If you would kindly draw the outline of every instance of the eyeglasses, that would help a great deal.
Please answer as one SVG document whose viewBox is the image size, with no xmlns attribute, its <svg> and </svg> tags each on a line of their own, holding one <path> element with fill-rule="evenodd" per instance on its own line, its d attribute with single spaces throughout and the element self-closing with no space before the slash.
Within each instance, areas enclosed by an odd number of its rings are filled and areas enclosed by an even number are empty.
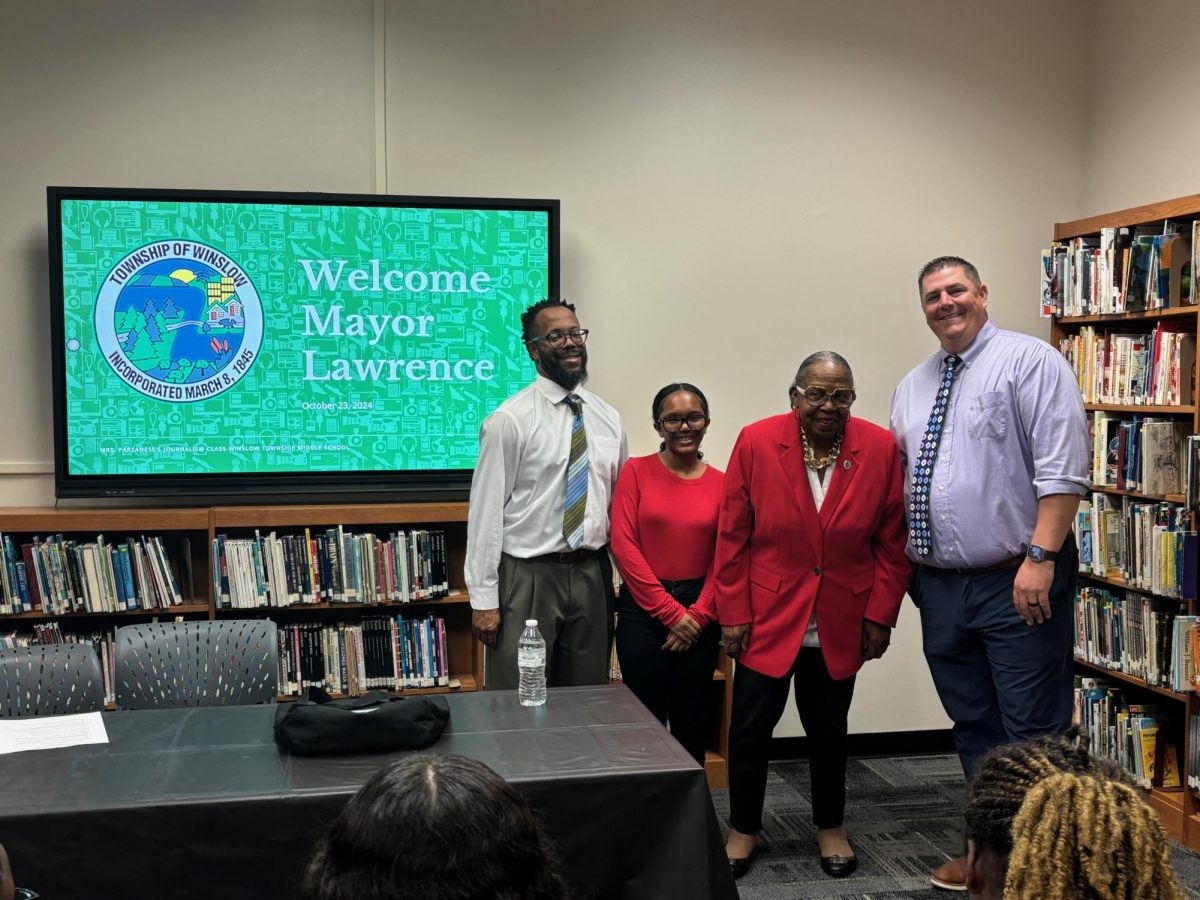
<svg viewBox="0 0 1200 900">
<path fill-rule="evenodd" d="M 855 402 L 856 394 L 852 389 L 839 389 L 831 392 L 815 386 L 802 389 L 796 386 L 797 391 L 806 401 L 815 406 L 823 406 L 830 399 L 836 408 L 848 408 Z"/>
<path fill-rule="evenodd" d="M 576 344 L 585 344 L 590 330 L 580 328 L 564 332 L 564 331 L 555 330 L 534 338 L 529 339 L 529 343 L 544 343 L 547 347 L 556 348 L 563 346 L 569 341 Z"/>
<path fill-rule="evenodd" d="M 671 416 L 661 418 L 655 421 L 667 432 L 679 432 L 685 423 L 688 425 L 689 429 L 695 431 L 704 427 L 709 421 L 708 417 L 701 413 L 693 413 L 685 417 Z"/>
</svg>

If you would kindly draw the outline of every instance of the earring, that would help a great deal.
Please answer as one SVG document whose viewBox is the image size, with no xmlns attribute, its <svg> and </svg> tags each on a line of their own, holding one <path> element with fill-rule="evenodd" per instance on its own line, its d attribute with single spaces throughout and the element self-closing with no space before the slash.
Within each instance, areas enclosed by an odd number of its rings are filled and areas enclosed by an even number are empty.
<svg viewBox="0 0 1200 900">
<path fill-rule="evenodd" d="M 659 449 L 661 451 L 666 449 L 666 443 L 664 439 L 660 444 Z"/>
</svg>

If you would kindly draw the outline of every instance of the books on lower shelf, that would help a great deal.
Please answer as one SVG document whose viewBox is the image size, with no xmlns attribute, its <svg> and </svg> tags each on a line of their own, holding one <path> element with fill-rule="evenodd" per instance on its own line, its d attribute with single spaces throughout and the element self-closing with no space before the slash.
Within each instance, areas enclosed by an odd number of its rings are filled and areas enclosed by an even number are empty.
<svg viewBox="0 0 1200 900">
<path fill-rule="evenodd" d="M 0 537 L 4 560 L 0 570 L 0 615 L 38 611 L 50 614 L 91 613 L 159 609 L 180 605 L 185 601 L 166 546 L 161 536 L 130 538 L 110 544 L 101 533 L 94 541 L 80 543 L 61 534 L 31 540 L 18 546 L 7 533 Z M 190 548 L 188 539 L 183 536 L 180 540 L 180 558 L 185 584 L 190 584 Z"/>
<path fill-rule="evenodd" d="M 391 532 L 385 540 L 375 533 L 351 534 L 339 526 L 314 533 L 306 527 L 303 534 L 262 534 L 256 530 L 253 538 L 232 538 L 224 534 L 217 535 L 212 544 L 213 589 L 218 609 L 246 609 L 318 603 L 401 603 L 436 599 L 449 595 L 445 531 L 424 529 Z"/>
<path fill-rule="evenodd" d="M 1184 599 L 1194 598 L 1196 593 L 1197 539 L 1192 527 L 1192 515 L 1182 505 L 1166 502 L 1143 501 L 1129 496 L 1112 496 L 1099 491 L 1080 503 L 1073 526 L 1080 551 L 1080 571 L 1108 578 L 1120 578 L 1129 586 L 1159 595 Z"/>
<path fill-rule="evenodd" d="M 434 616 L 419 618 L 374 616 L 349 624 L 300 623 L 279 626 L 279 694 L 302 695 L 311 687 L 321 687 L 330 692 L 354 695 L 373 689 L 399 690 L 449 685 L 445 620 Z"/>
<path fill-rule="evenodd" d="M 63 633 L 57 621 L 31 624 L 30 631 L 0 634 L 0 648 L 25 648 L 51 644 L 80 643 L 90 643 L 95 649 L 100 661 L 103 677 L 105 703 L 115 703 L 115 629 L 72 632 Z"/>
<path fill-rule="evenodd" d="M 1092 754 L 1114 759 L 1144 788 L 1156 788 L 1169 791 L 1181 789 L 1179 762 L 1179 744 L 1174 723 L 1178 720 L 1166 714 L 1155 704 L 1140 703 L 1128 695 L 1122 686 L 1107 679 L 1077 676 L 1075 680 L 1074 705 L 1074 721 L 1082 727 L 1088 736 Z"/>
<path fill-rule="evenodd" d="M 1084 586 L 1078 589 L 1075 604 L 1075 655 L 1078 659 L 1141 679 L 1151 685 L 1159 686 L 1183 693 L 1194 689 L 1200 648 L 1200 636 L 1196 631 L 1197 616 L 1179 614 L 1179 602 L 1136 593 Z"/>
<path fill-rule="evenodd" d="M 1191 405 L 1194 401 L 1194 368 L 1196 356 L 1196 333 L 1180 330 L 1181 323 L 1163 322 L 1147 332 L 1138 333 L 1086 326 L 1060 340 L 1059 348 L 1074 371 L 1085 403 L 1131 405 Z"/>
</svg>

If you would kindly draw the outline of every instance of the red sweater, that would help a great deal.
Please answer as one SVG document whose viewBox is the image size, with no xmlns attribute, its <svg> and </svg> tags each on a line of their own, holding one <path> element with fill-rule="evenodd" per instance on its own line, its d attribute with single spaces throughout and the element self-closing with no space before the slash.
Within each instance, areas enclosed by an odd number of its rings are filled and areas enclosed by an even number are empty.
<svg viewBox="0 0 1200 900">
<path fill-rule="evenodd" d="M 669 628 L 688 612 L 701 628 L 716 619 L 712 567 L 724 474 L 710 464 L 697 479 L 684 479 L 672 473 L 655 454 L 630 459 L 622 469 L 614 493 L 611 514 L 611 548 L 624 580 L 638 604 Z M 689 610 L 669 595 L 659 581 L 679 581 L 703 576 L 708 579 L 700 596 Z"/>
</svg>

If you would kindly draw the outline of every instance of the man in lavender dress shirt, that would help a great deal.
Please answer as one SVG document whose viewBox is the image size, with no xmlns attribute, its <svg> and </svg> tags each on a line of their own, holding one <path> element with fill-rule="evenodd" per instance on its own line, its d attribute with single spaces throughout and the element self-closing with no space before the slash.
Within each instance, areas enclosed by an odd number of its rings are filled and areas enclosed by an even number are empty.
<svg viewBox="0 0 1200 900">
<path fill-rule="evenodd" d="M 920 299 L 927 323 L 942 347 L 905 377 L 893 395 L 890 424 L 906 466 L 906 500 L 911 530 L 907 553 L 916 564 L 909 592 L 921 613 L 924 650 L 941 702 L 954 724 L 953 732 L 964 771 L 969 780 L 980 757 L 993 746 L 1065 730 L 1071 724 L 1073 617 L 1077 554 L 1071 527 L 1080 499 L 1089 490 L 1089 443 L 1085 414 L 1076 378 L 1063 357 L 1042 339 L 1000 329 L 987 318 L 988 292 L 975 267 L 959 257 L 940 257 L 925 265 L 919 276 Z M 923 445 L 929 461 L 928 428 L 937 393 L 948 380 L 950 387 L 931 461 L 916 476 L 928 489 L 928 501 L 914 479 Z M 933 875 L 935 886 L 965 891 L 965 860 L 950 860 Z"/>
</svg>

